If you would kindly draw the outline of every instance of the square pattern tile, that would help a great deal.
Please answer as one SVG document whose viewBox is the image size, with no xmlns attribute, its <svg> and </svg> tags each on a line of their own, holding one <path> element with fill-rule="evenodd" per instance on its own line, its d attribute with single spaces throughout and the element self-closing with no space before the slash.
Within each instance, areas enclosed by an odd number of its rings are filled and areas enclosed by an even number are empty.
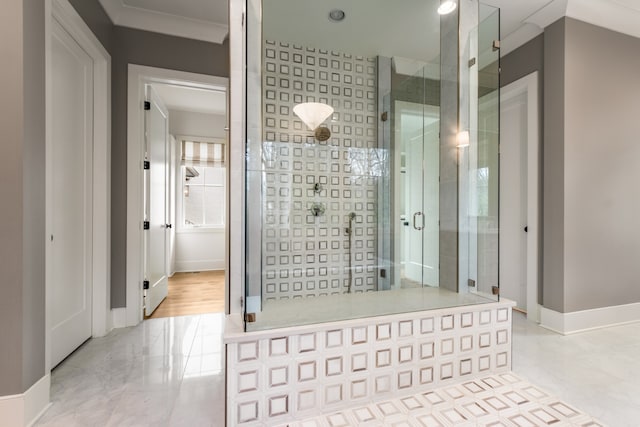
<svg viewBox="0 0 640 427">
<path fill-rule="evenodd" d="M 262 271 L 263 301 L 312 297 L 343 293 L 348 289 L 349 269 L 353 275 L 352 292 L 375 291 L 377 284 L 377 205 L 378 181 L 388 166 L 386 151 L 377 149 L 377 129 L 376 60 L 371 58 L 268 40 L 263 45 L 261 160 L 249 162 L 265 172 L 261 175 L 263 224 L 262 231 Z M 325 122 L 333 134 L 328 141 L 318 142 L 292 109 L 301 102 L 319 102 L 331 105 L 335 114 Z M 348 236 L 345 232 L 350 211 L 357 213 L 354 225 L 351 268 L 348 263 Z M 316 217 L 309 211 L 314 204 L 324 207 L 324 214 Z"/>
<path fill-rule="evenodd" d="M 509 303 L 497 303 L 490 309 L 482 305 L 369 318 L 364 326 L 361 321 L 342 322 L 340 327 L 329 324 L 320 324 L 296 334 L 294 329 L 287 335 L 277 336 L 275 331 L 263 334 L 264 338 L 251 338 L 253 334 L 247 334 L 246 341 L 228 343 L 227 360 L 232 361 L 227 378 L 228 413 L 233 425 L 273 425 L 292 419 L 300 419 L 350 407 L 355 402 L 367 402 L 402 396 L 488 375 L 507 372 L 511 369 L 511 326 L 509 313 L 498 315 L 499 310 L 510 309 Z M 512 404 L 520 405 L 525 401 L 522 393 L 505 394 L 508 401 L 490 399 L 479 408 L 471 407 L 474 412 L 491 405 L 498 411 Z M 462 392 L 453 388 L 443 399 L 458 399 Z M 456 411 L 442 415 L 452 423 L 459 419 Z M 486 379 L 482 389 L 499 386 Z M 481 389 L 469 384 L 466 389 L 470 394 Z M 488 323 L 482 323 L 480 318 L 489 319 Z M 258 418 L 254 418 L 256 403 Z M 410 405 L 418 406 L 413 399 Z"/>
<path fill-rule="evenodd" d="M 605 425 L 570 405 L 561 401 L 511 373 L 506 373 L 464 382 L 451 386 L 400 398 L 369 404 L 299 421 L 294 421 L 283 425 L 291 427 L 316 426 L 397 426 L 418 427 L 481 426 L 507 427 L 544 426 L 565 426 L 596 427 Z"/>
</svg>

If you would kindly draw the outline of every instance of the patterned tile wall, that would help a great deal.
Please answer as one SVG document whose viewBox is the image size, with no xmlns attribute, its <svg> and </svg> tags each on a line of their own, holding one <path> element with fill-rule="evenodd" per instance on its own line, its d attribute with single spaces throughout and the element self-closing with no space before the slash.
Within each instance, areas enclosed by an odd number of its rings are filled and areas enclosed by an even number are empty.
<svg viewBox="0 0 640 427">
<path fill-rule="evenodd" d="M 262 163 L 264 170 L 262 185 L 264 222 L 262 240 L 263 301 L 326 295 L 346 292 L 348 285 L 349 236 L 346 231 L 350 211 L 357 213 L 353 235 L 352 260 L 353 292 L 376 291 L 377 267 L 377 195 L 378 177 L 385 172 L 386 152 L 377 149 L 377 132 L 376 63 L 374 59 L 271 41 L 265 41 L 263 52 L 263 130 Z M 333 134 L 328 141 L 318 143 L 304 124 L 293 112 L 293 106 L 303 102 L 320 102 L 330 104 L 336 110 L 327 124 Z M 324 208 L 324 214 L 316 217 L 309 211 L 315 202 Z M 319 184 L 319 191 L 314 191 L 314 184 Z"/>
<path fill-rule="evenodd" d="M 363 321 L 342 322 L 340 326 L 323 325 L 288 335 L 270 335 L 263 338 L 254 338 L 248 333 L 240 342 L 227 343 L 227 368 L 228 420 L 232 425 L 251 426 L 272 425 L 332 412 L 355 405 L 408 395 L 473 378 L 509 371 L 511 364 L 511 307 L 508 302 L 486 305 L 439 310 L 367 319 L 368 324 Z"/>
</svg>

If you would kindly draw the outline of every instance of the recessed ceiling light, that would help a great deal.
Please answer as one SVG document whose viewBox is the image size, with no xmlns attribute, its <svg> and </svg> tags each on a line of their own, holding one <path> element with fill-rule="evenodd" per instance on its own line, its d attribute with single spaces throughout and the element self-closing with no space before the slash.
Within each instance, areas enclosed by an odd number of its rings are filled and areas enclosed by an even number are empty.
<svg viewBox="0 0 640 427">
<path fill-rule="evenodd" d="M 344 11 L 339 9 L 334 9 L 329 12 L 329 20 L 333 22 L 340 22 L 344 20 L 346 15 Z"/>
<path fill-rule="evenodd" d="M 444 0 L 440 5 L 437 10 L 438 14 L 443 15 L 449 14 L 455 10 L 457 6 L 456 1 L 452 0 Z"/>
</svg>

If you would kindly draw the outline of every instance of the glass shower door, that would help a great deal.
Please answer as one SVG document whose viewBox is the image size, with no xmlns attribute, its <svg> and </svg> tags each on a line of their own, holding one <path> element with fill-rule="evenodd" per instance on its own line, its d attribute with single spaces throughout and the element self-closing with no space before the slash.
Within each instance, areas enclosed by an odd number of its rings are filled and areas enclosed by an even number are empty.
<svg viewBox="0 0 640 427">
<path fill-rule="evenodd" d="M 406 79 L 392 95 L 394 100 L 395 179 L 395 193 L 397 240 L 395 247 L 396 269 L 396 286 L 403 288 L 430 286 L 438 286 L 439 278 L 438 264 L 439 252 L 439 217 L 439 106 L 425 104 L 424 98 L 425 88 L 428 83 L 423 68 L 419 73 Z"/>
</svg>

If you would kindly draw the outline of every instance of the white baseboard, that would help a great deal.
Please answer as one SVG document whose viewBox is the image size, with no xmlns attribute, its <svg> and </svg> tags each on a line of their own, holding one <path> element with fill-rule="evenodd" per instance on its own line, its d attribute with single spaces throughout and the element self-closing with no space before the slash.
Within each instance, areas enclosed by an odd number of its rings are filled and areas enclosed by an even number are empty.
<svg viewBox="0 0 640 427">
<path fill-rule="evenodd" d="M 200 260 L 192 261 L 182 260 L 184 261 L 176 260 L 176 272 L 195 272 L 200 271 L 221 270 L 225 269 L 225 259 L 216 260 L 218 259 L 211 260 Z"/>
<path fill-rule="evenodd" d="M 33 425 L 50 406 L 49 398 L 50 396 L 50 374 L 47 374 L 34 384 L 28 390 L 21 394 L 0 397 L 0 418 L 3 426 L 28 427 Z"/>
<path fill-rule="evenodd" d="M 126 307 L 122 307 L 124 308 L 116 308 L 111 310 L 112 314 L 112 322 L 113 328 L 123 328 L 127 326 L 126 323 Z"/>
<path fill-rule="evenodd" d="M 540 326 L 558 333 L 565 335 L 596 329 L 640 321 L 640 303 L 633 303 L 624 305 L 614 306 L 580 311 L 567 313 L 561 313 L 542 307 L 540 314 Z"/>
</svg>

